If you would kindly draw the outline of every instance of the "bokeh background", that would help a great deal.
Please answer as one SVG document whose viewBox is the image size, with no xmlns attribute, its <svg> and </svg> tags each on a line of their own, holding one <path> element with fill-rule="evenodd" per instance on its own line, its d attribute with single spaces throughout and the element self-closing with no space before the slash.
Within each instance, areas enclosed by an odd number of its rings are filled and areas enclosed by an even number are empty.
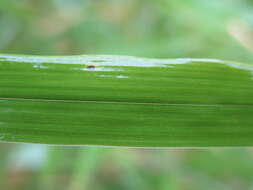
<svg viewBox="0 0 253 190">
<path fill-rule="evenodd" d="M 106 54 L 127 55 L 158 58 L 176 58 L 180 57 L 214 58 L 253 63 L 253 0 L 247 0 L 90 0 L 0 0 L 0 53 L 48 55 Z M 40 145 L 0 143 L 0 190 L 171 190 L 253 190 L 253 150 L 249 148 L 225 149 L 148 149 L 93 147 L 69 147 Z"/>
</svg>

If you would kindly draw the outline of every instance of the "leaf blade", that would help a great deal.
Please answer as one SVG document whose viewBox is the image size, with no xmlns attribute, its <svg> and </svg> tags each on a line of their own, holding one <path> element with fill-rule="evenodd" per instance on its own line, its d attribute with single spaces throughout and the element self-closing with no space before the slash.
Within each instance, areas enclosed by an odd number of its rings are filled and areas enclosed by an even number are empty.
<svg viewBox="0 0 253 190">
<path fill-rule="evenodd" d="M 209 62 L 202 60 L 185 62 L 185 64 L 172 64 L 168 61 L 164 64 L 165 60 L 152 60 L 136 58 L 116 57 L 116 62 L 112 64 L 108 58 L 103 60 L 102 64 L 91 65 L 86 57 L 81 64 L 78 56 L 79 63 L 75 64 L 75 58 L 60 58 L 59 64 L 36 61 L 37 57 L 30 57 L 26 59 L 15 56 L 14 60 L 1 60 L 0 81 L 0 135 L 4 141 L 13 142 L 26 142 L 52 144 L 83 145 L 98 145 L 152 147 L 197 147 L 220 146 L 252 146 L 253 106 L 252 102 L 253 92 L 251 76 L 251 65 L 233 65 L 222 62 Z M 125 59 L 130 60 L 129 65 L 122 65 Z M 61 63 L 62 59 L 71 64 Z M 88 57 L 95 61 L 96 57 Z M 140 66 L 145 63 L 149 66 Z M 46 56 L 43 61 L 47 60 Z"/>
</svg>

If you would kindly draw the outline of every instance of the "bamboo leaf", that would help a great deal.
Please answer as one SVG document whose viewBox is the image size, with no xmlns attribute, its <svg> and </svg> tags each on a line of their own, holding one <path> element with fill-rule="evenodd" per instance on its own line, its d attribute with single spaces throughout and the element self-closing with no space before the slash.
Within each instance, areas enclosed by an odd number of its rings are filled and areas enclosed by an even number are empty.
<svg viewBox="0 0 253 190">
<path fill-rule="evenodd" d="M 78 145 L 99 145 L 122 146 L 155 147 L 172 147 L 245 146 L 253 146 L 253 65 L 210 59 L 148 59 L 124 56 L 111 56 L 107 55 L 91 56 L 77 56 L 55 57 L 8 55 L 0 55 L 0 141 L 11 142 L 25 142 L 49 144 Z"/>
</svg>

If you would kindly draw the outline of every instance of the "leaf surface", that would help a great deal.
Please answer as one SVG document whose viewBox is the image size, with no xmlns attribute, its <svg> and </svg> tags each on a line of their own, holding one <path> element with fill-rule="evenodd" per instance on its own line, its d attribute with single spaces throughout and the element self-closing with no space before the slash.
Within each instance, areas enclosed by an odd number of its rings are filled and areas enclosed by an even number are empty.
<svg viewBox="0 0 253 190">
<path fill-rule="evenodd" d="M 210 59 L 148 59 L 124 56 L 111 56 L 107 55 L 89 56 L 46 57 L 38 56 L 6 55 L 0 55 L 0 140 L 10 142 L 25 142 L 49 144 L 78 145 L 98 145 L 121 146 L 154 147 L 197 147 L 253 146 L 253 141 L 253 65 Z"/>
</svg>

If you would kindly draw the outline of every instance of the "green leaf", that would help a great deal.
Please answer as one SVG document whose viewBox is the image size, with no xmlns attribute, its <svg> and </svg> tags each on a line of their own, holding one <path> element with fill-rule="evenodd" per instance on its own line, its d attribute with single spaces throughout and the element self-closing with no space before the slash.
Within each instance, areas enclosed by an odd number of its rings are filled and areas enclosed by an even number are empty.
<svg viewBox="0 0 253 190">
<path fill-rule="evenodd" d="M 154 147 L 166 147 L 253 146 L 253 65 L 223 61 L 212 59 L 147 59 L 124 56 L 111 56 L 107 55 L 93 56 L 77 56 L 55 57 L 8 55 L 0 55 L 0 140 L 10 142 L 23 142 L 71 145 L 98 145 L 121 146 Z"/>
</svg>

